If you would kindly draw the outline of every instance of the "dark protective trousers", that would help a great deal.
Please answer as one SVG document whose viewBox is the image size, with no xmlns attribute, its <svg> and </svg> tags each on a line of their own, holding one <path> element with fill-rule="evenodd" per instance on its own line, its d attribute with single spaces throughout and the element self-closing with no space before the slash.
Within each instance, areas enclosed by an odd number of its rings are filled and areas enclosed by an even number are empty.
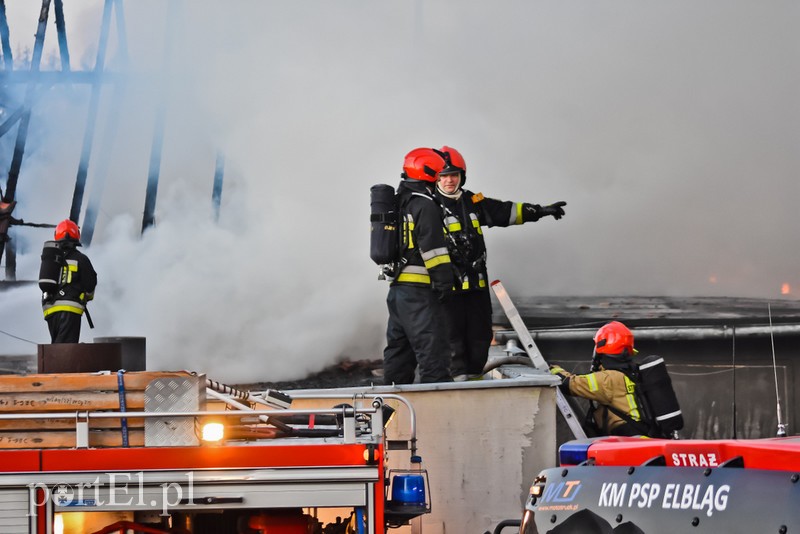
<svg viewBox="0 0 800 534">
<path fill-rule="evenodd" d="M 81 315 L 70 312 L 62 311 L 56 312 L 46 317 L 46 319 L 51 337 L 51 343 L 79 343 L 81 324 Z"/>
<path fill-rule="evenodd" d="M 455 292 L 445 300 L 444 306 L 453 358 L 451 366 L 454 377 L 461 374 L 474 375 L 481 375 L 488 358 L 488 351 L 493 337 L 492 326 L 492 310 L 489 290 L 475 290 L 477 291 Z"/>
<path fill-rule="evenodd" d="M 420 382 L 427 383 L 452 381 L 449 366 L 451 354 L 447 336 L 447 329 L 442 306 L 431 289 L 427 287 L 397 284 L 390 287 L 387 299 L 389 315 L 387 330 L 387 346 L 384 351 L 384 384 L 406 384 L 413 383 L 417 366 L 419 366 Z"/>
</svg>

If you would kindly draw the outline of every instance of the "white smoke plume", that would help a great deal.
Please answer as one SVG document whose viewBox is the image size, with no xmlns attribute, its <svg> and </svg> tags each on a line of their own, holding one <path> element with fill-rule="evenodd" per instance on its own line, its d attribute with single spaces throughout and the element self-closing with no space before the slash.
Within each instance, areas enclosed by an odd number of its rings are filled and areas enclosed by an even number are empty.
<svg viewBox="0 0 800 534">
<path fill-rule="evenodd" d="M 279 1 L 183 2 L 180 18 L 168 25 L 168 1 L 140 0 L 124 3 L 132 72 L 135 76 L 119 108 L 120 128 L 111 148 L 102 133 L 111 105 L 111 90 L 104 91 L 85 202 L 100 179 L 93 172 L 102 152 L 112 154 L 95 239 L 88 251 L 101 279 L 92 309 L 97 329 L 82 336 L 147 336 L 149 369 L 199 369 L 220 380 L 239 381 L 294 379 L 343 357 L 380 358 L 384 331 L 386 290 L 368 256 L 369 187 L 376 183 L 397 184 L 404 154 L 413 147 L 450 145 L 462 151 L 469 167 L 467 187 L 495 198 L 542 203 L 567 200 L 567 217 L 514 228 L 487 230 L 490 276 L 502 278 L 511 292 L 528 295 L 707 295 L 777 297 L 783 282 L 800 289 L 800 250 L 789 237 L 798 226 L 800 106 L 796 104 L 800 81 L 794 22 L 800 7 L 789 1 L 634 2 L 445 0 L 441 2 Z M 17 217 L 54 223 L 68 215 L 85 123 L 87 88 L 51 87 L 36 105 L 17 195 Z M 48 341 L 35 285 L 0 294 L 0 330 L 36 343 Z M 65 8 L 73 70 L 93 68 L 103 2 L 67 3 Z M 167 94 L 167 120 L 155 228 L 139 236 L 155 112 L 161 94 Z M 15 56 L 21 63 L 32 48 L 37 10 L 30 2 L 7 2 Z M 49 233 L 18 228 L 18 279 L 36 279 L 40 246 Z M 212 220 L 211 191 L 216 149 L 225 152 L 226 172 L 220 221 Z M 0 334 L 0 354 L 31 353 L 31 343 Z M 55 27 L 49 26 L 44 65 L 58 69 Z M 173 39 L 169 76 L 161 75 L 166 34 Z M 107 62 L 112 71 L 120 64 L 113 31 Z M 0 155 L 6 169 L 11 154 Z"/>
</svg>

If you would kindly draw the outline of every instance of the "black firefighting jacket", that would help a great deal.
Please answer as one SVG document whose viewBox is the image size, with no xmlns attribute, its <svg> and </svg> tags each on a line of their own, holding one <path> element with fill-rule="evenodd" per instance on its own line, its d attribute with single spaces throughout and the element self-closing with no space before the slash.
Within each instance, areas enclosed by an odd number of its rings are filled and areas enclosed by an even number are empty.
<svg viewBox="0 0 800 534">
<path fill-rule="evenodd" d="M 399 184 L 397 191 L 399 197 L 400 217 L 402 224 L 402 265 L 400 271 L 392 284 L 406 284 L 428 286 L 438 292 L 450 291 L 453 286 L 455 279 L 445 236 L 441 207 L 432 196 L 431 191 L 426 182 L 406 179 Z"/>
<path fill-rule="evenodd" d="M 481 226 L 496 227 L 504 227 L 522 224 L 522 203 L 518 203 L 487 198 L 480 193 L 475 194 L 463 189 L 460 198 L 454 199 L 442 195 L 437 191 L 436 196 L 446 209 L 446 229 L 448 233 L 448 247 L 456 273 L 457 280 L 455 291 L 488 290 L 488 276 L 486 266 L 486 247 Z"/>
<path fill-rule="evenodd" d="M 97 280 L 97 275 L 88 257 L 76 249 L 74 245 L 67 243 L 61 243 L 61 247 L 64 252 L 64 264 L 61 269 L 57 292 L 44 298 L 42 304 L 45 317 L 57 312 L 69 312 L 82 315 L 85 309 L 85 304 L 93 299 Z"/>
</svg>

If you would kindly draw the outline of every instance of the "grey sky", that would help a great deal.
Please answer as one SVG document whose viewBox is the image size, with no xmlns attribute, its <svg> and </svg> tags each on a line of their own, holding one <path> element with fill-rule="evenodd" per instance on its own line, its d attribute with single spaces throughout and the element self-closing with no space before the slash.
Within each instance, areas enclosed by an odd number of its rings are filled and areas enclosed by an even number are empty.
<svg viewBox="0 0 800 534">
<path fill-rule="evenodd" d="M 722 295 L 779 298 L 781 283 L 800 291 L 800 249 L 796 245 L 800 123 L 798 3 L 789 1 L 521 1 L 442 0 L 435 2 L 309 1 L 185 1 L 184 25 L 176 29 L 157 229 L 140 241 L 136 235 L 141 218 L 167 2 L 140 0 L 125 3 L 132 62 L 144 82 L 132 87 L 126 100 L 94 246 L 89 251 L 101 274 L 95 311 L 98 328 L 92 335 L 148 335 L 148 355 L 165 368 L 199 368 L 225 379 L 284 378 L 318 368 L 341 355 L 377 358 L 383 345 L 385 290 L 368 258 L 369 187 L 376 183 L 397 183 L 404 153 L 417 146 L 454 146 L 468 161 L 468 188 L 496 198 L 540 203 L 567 200 L 567 217 L 514 228 L 487 230 L 490 276 L 502 279 L 513 295 Z M 51 91 L 34 116 L 29 152 L 18 187 L 19 215 L 30 220 L 57 220 L 68 215 L 88 95 L 76 89 Z M 74 68 L 92 67 L 101 2 L 66 2 Z M 34 293 L 6 294 L 0 313 L 3 329 L 43 343 L 47 336 Z M 214 149 L 224 148 L 228 164 L 220 225 L 209 222 Z M 15 54 L 32 45 L 34 22 L 24 22 L 20 3 L 8 3 Z M 43 233 L 21 235 L 20 277 L 35 277 Z M 29 351 L 29 347 L 0 337 L 0 352 Z M 55 33 L 51 25 L 47 50 L 55 52 Z"/>
</svg>

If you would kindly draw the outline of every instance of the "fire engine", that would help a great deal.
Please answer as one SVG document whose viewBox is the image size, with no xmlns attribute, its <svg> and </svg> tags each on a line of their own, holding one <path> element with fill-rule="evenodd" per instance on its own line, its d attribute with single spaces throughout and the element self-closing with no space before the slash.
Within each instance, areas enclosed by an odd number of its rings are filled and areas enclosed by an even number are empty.
<svg viewBox="0 0 800 534">
<path fill-rule="evenodd" d="M 399 395 L 359 395 L 344 399 L 329 395 L 306 394 L 304 400 L 326 406 L 295 409 L 297 398 L 273 390 L 257 393 L 241 392 L 192 373 L 120 373 L 10 376 L 0 377 L 0 533 L 122 533 L 381 534 L 430 511 L 427 472 L 420 467 L 415 428 L 410 428 L 410 439 L 401 443 L 386 440 L 385 429 L 395 408 L 409 409 L 414 426 L 413 406 Z M 409 453 L 408 461 L 390 469 L 389 449 Z"/>
<path fill-rule="evenodd" d="M 800 437 L 728 440 L 668 440 L 627 437 L 605 437 L 570 441 L 559 447 L 560 467 L 542 470 L 533 482 L 521 521 L 506 521 L 495 528 L 495 534 L 510 526 L 520 526 L 520 534 L 581 532 L 586 533 L 728 532 L 733 533 L 772 532 L 780 533 L 796 532 L 800 527 Z"/>
</svg>

